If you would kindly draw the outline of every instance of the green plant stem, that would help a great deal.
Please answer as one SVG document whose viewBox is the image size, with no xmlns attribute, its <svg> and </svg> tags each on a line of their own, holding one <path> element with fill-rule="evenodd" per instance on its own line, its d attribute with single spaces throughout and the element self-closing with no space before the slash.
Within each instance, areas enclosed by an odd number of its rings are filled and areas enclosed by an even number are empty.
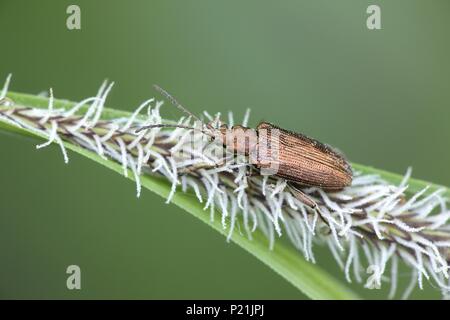
<svg viewBox="0 0 450 320">
<path fill-rule="evenodd" d="M 359 297 L 339 281 L 327 273 L 318 266 L 304 260 L 300 253 L 290 245 L 279 241 L 275 244 L 273 251 L 269 250 L 268 239 L 258 230 L 252 234 L 254 239 L 250 240 L 245 236 L 238 233 L 234 233 L 231 240 L 264 263 L 312 299 L 358 299 Z M 173 198 L 172 202 L 201 220 L 225 236 L 227 231 L 223 229 L 219 221 L 210 222 L 209 212 L 204 211 L 202 205 L 189 193 L 177 192 Z M 122 174 L 122 169 L 121 165 L 113 161 L 103 159 L 95 153 L 68 142 L 64 142 L 66 148 L 82 155 L 99 163 L 112 170 Z M 170 186 L 169 182 L 161 178 L 146 175 L 141 177 L 142 186 L 166 199 L 170 191 Z M 7 95 L 18 105 L 35 108 L 47 108 L 49 99 L 31 95 L 11 92 Z M 403 176 L 362 165 L 353 164 L 354 168 L 365 173 L 377 174 L 393 183 L 399 183 Z M 409 183 L 410 192 L 415 192 L 430 185 L 429 193 L 441 186 L 412 178 Z M 0 128 L 7 132 L 12 132 L 23 135 L 41 138 L 34 133 L 6 123 L 0 120 Z M 102 119 L 108 119 L 120 117 L 129 117 L 131 113 L 110 109 L 105 109 L 102 115 Z M 73 107 L 74 103 L 69 101 L 55 100 L 54 107 L 67 109 Z M 129 173 L 129 179 L 133 179 L 133 174 Z M 450 193 L 447 188 L 446 192 L 450 197 Z M 87 111 L 83 107 L 80 112 Z"/>
</svg>

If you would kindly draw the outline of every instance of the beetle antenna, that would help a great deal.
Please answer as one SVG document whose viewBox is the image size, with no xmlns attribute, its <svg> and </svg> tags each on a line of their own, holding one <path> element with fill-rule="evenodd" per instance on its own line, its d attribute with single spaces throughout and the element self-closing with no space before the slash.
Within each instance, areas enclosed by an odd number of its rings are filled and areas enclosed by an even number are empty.
<svg viewBox="0 0 450 320">
<path fill-rule="evenodd" d="M 173 105 L 183 112 L 187 114 L 196 120 L 204 124 L 202 120 L 187 109 L 182 105 L 171 95 L 165 90 L 159 86 L 155 84 L 153 86 L 156 91 L 157 91 L 170 101 Z M 214 129 L 210 124 L 206 124 L 207 128 L 212 130 Z"/>
<path fill-rule="evenodd" d="M 211 137 L 215 138 L 216 137 L 212 134 L 204 130 L 188 126 L 175 124 L 155 124 L 153 125 L 148 125 L 140 127 L 137 129 L 135 131 L 136 134 L 144 130 L 154 128 L 180 128 L 192 130 L 197 131 L 199 131 Z"/>
</svg>

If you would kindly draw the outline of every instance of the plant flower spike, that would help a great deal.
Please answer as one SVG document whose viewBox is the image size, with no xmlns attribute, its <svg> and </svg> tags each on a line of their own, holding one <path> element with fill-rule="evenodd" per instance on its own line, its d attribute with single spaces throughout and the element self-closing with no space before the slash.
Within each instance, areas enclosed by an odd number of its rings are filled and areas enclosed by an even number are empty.
<svg viewBox="0 0 450 320">
<path fill-rule="evenodd" d="M 219 114 L 212 116 L 205 112 L 206 122 L 202 121 L 179 105 L 174 99 L 163 92 L 165 98 L 187 113 L 187 117 L 182 117 L 176 121 L 163 119 L 159 111 L 164 102 L 152 98 L 143 102 L 134 113 L 115 118 L 105 115 L 104 103 L 114 83 L 104 82 L 95 96 L 87 98 L 67 108 L 56 108 L 52 90 L 49 91 L 48 108 L 43 108 L 22 104 L 8 94 L 10 74 L 0 94 L 0 122 L 46 139 L 36 149 L 41 149 L 53 143 L 60 147 L 65 163 L 70 161 L 65 147 L 70 144 L 93 152 L 106 160 L 120 163 L 125 176 L 131 175 L 135 181 L 137 197 L 141 194 L 141 176 L 154 175 L 167 179 L 171 185 L 171 190 L 166 200 L 168 204 L 176 192 L 192 192 L 209 213 L 211 221 L 219 218 L 230 239 L 237 229 L 245 232 L 250 240 L 257 228 L 268 238 L 271 249 L 277 237 L 285 234 L 306 260 L 315 263 L 313 245 L 326 245 L 343 271 L 348 282 L 357 281 L 369 289 L 376 289 L 385 284 L 390 285 L 389 297 L 407 299 L 415 287 L 423 288 L 424 282 L 429 282 L 440 290 L 445 299 L 450 295 L 449 267 L 450 257 L 450 212 L 447 208 L 449 191 L 433 185 L 411 191 L 409 187 L 411 170 L 407 170 L 403 180 L 396 184 L 376 174 L 369 174 L 361 166 L 353 165 L 351 184 L 340 190 L 330 190 L 313 185 L 293 188 L 288 181 L 276 174 L 262 174 L 263 168 L 256 168 L 248 159 L 251 155 L 236 154 L 227 149 L 215 133 L 226 127 Z M 410 276 L 410 283 L 397 296 L 398 278 L 407 269 Z M 227 125 L 232 127 L 235 122 L 231 112 L 227 117 Z M 242 122 L 243 127 L 247 126 L 249 115 L 248 111 Z M 251 138 L 243 144 L 252 144 Z"/>
</svg>

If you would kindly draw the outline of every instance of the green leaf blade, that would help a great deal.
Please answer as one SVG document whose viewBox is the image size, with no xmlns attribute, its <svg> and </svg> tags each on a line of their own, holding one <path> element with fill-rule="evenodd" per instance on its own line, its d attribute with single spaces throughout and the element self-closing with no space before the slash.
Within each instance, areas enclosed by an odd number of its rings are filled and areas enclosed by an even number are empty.
<svg viewBox="0 0 450 320">
<path fill-rule="evenodd" d="M 306 261 L 298 251 L 291 245 L 278 241 L 274 246 L 273 250 L 269 250 L 269 242 L 261 231 L 257 230 L 252 235 L 252 241 L 243 235 L 235 232 L 230 239 L 239 246 L 250 253 L 312 299 L 360 299 L 357 295 L 335 278 L 316 265 Z M 190 192 L 184 193 L 177 191 L 171 202 L 193 215 L 226 237 L 228 231 L 223 228 L 219 220 L 211 221 L 209 211 L 203 210 L 203 205 L 197 201 L 196 197 Z M 90 159 L 118 173 L 123 174 L 122 166 L 116 162 L 104 159 L 95 153 L 68 142 L 63 142 L 66 148 Z M 147 175 L 142 175 L 141 180 L 142 186 L 164 198 L 169 195 L 171 187 L 169 182 L 161 178 Z M 18 104 L 36 108 L 47 108 L 48 102 L 47 98 L 18 93 L 8 93 L 9 97 Z M 377 174 L 391 183 L 398 184 L 404 176 L 358 164 L 353 164 L 354 168 L 366 174 Z M 444 187 L 446 195 L 450 197 L 450 192 L 448 188 L 417 179 L 410 179 L 408 193 L 416 192 L 429 185 L 429 193 Z M 35 133 L 25 129 L 19 128 L 0 120 L 0 127 L 1 131 L 32 137 L 43 138 Z M 110 109 L 104 109 L 102 119 L 108 119 L 122 117 L 129 117 L 132 113 Z M 68 108 L 73 107 L 74 103 L 69 101 L 55 100 L 54 108 Z M 130 171 L 128 177 L 133 180 L 133 175 Z M 80 112 L 87 111 L 83 107 Z"/>
</svg>

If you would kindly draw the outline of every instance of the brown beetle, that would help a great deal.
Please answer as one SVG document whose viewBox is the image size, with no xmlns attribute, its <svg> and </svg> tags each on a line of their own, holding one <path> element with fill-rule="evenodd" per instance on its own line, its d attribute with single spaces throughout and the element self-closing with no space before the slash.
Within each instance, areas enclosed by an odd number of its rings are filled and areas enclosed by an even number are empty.
<svg viewBox="0 0 450 320">
<path fill-rule="evenodd" d="M 301 134 L 283 129 L 267 122 L 261 122 L 256 129 L 239 126 L 228 127 L 223 124 L 219 129 L 215 128 L 209 123 L 205 124 L 206 129 L 199 129 L 204 133 L 219 141 L 230 151 L 249 157 L 249 162 L 261 171 L 268 170 L 269 174 L 286 179 L 294 195 L 306 205 L 314 209 L 318 208 L 314 200 L 301 191 L 299 187 L 317 187 L 329 191 L 338 191 L 350 185 L 352 181 L 352 170 L 350 165 L 346 160 L 343 155 L 326 145 L 318 141 Z M 162 88 L 155 85 L 155 89 L 165 96 L 172 104 L 198 121 L 202 121 L 186 109 Z M 170 125 L 162 124 L 145 126 L 138 129 L 137 132 L 148 128 L 161 127 L 179 127 L 188 129 L 199 130 L 192 127 L 180 125 Z"/>
</svg>

